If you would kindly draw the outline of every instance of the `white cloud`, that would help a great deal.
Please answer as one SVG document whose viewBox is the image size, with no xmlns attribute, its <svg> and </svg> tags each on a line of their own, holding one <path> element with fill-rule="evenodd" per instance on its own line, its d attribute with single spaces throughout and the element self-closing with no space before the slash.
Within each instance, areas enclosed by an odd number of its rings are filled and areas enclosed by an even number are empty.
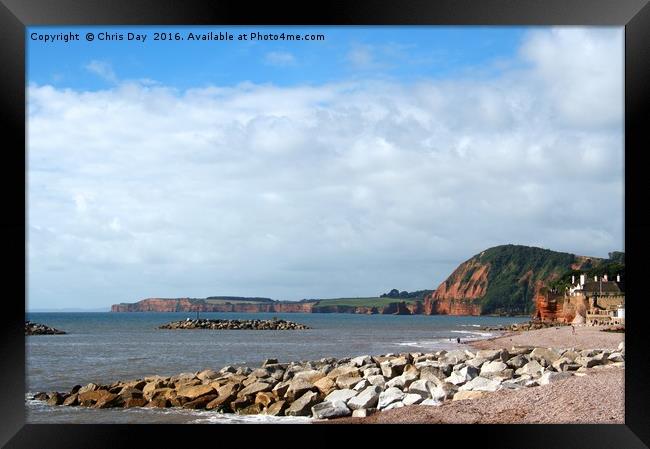
<svg viewBox="0 0 650 449">
<path fill-rule="evenodd" d="M 266 54 L 264 59 L 267 64 L 279 66 L 287 66 L 296 64 L 296 59 L 292 53 L 284 51 L 274 51 Z"/>
<path fill-rule="evenodd" d="M 88 71 L 111 83 L 117 83 L 118 79 L 110 63 L 105 61 L 92 60 L 84 67 Z"/>
<path fill-rule="evenodd" d="M 529 244 L 600 257 L 623 246 L 623 173 L 622 110 L 606 107 L 622 89 L 622 48 L 612 43 L 620 38 L 621 30 L 591 30 L 584 32 L 565 29 L 530 33 L 520 53 L 530 67 L 505 71 L 499 79 L 423 80 L 413 84 L 373 81 L 289 87 L 247 84 L 230 87 L 216 86 L 179 91 L 165 86 L 130 82 L 92 93 L 32 84 L 28 91 L 29 294 L 31 307 L 98 306 L 150 296 L 259 295 L 281 299 L 374 294 L 394 288 L 411 290 L 436 287 L 458 263 L 489 246 L 506 243 Z M 580 84 L 581 75 L 598 79 Z"/>
</svg>

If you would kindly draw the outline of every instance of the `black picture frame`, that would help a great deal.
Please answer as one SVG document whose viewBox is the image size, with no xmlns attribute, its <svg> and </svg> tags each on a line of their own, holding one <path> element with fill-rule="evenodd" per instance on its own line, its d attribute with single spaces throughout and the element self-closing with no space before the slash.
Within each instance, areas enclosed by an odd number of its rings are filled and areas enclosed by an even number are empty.
<svg viewBox="0 0 650 449">
<path fill-rule="evenodd" d="M 628 296 L 626 322 L 625 425 L 412 425 L 407 429 L 388 426 L 353 426 L 354 430 L 374 439 L 397 435 L 406 445 L 413 440 L 441 444 L 448 437 L 451 445 L 526 448 L 642 448 L 650 444 L 650 421 L 646 406 L 650 403 L 644 369 L 650 358 L 644 343 L 647 330 L 642 283 L 644 256 L 648 254 L 647 236 L 650 231 L 650 220 L 646 211 L 650 190 L 647 185 L 642 153 L 650 148 L 646 117 L 650 116 L 648 89 L 650 77 L 650 7 L 647 0 L 494 0 L 382 1 L 362 0 L 290 5 L 266 2 L 254 6 L 240 1 L 134 1 L 67 0 L 51 1 L 2 0 L 0 15 L 3 79 L 0 87 L 5 141 L 3 156 L 5 170 L 1 180 L 5 210 L 0 221 L 8 254 L 4 271 L 10 290 L 3 301 L 1 354 L 0 406 L 2 410 L 0 442 L 7 447 L 108 447 L 169 446 L 172 434 L 188 444 L 196 444 L 199 439 L 225 445 L 224 431 L 236 439 L 234 444 L 284 444 L 295 439 L 295 430 L 279 433 L 267 428 L 257 428 L 254 434 L 243 432 L 236 426 L 224 426 L 86 425 L 43 425 L 25 424 L 25 344 L 23 327 L 26 308 L 19 298 L 26 299 L 26 248 L 22 242 L 26 229 L 26 172 L 25 123 L 25 27 L 36 25 L 242 25 L 246 24 L 291 25 L 400 25 L 592 25 L 625 27 L 625 230 L 627 269 L 626 287 Z M 302 444 L 331 441 L 341 445 L 337 432 L 351 430 L 351 426 L 300 426 L 300 432 L 311 435 Z"/>
</svg>

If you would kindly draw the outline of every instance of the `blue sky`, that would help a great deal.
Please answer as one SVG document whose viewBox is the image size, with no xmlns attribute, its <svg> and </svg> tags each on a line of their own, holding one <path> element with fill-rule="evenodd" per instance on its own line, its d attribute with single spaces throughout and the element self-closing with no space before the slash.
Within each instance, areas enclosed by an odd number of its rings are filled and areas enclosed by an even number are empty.
<svg viewBox="0 0 650 449">
<path fill-rule="evenodd" d="M 298 83 L 321 83 L 368 77 L 385 79 L 414 80 L 422 78 L 464 76 L 470 71 L 481 70 L 487 74 L 499 68 L 499 61 L 513 60 L 525 29 L 520 27 L 371 27 L 321 27 L 315 28 L 293 27 L 153 27 L 29 27 L 27 35 L 28 52 L 27 67 L 29 81 L 40 84 L 93 90 L 105 88 L 112 82 L 87 68 L 91 61 L 102 62 L 121 80 L 149 79 L 182 89 L 213 84 L 233 85 L 245 82 L 290 85 Z M 153 32 L 162 31 L 185 35 L 190 32 L 228 32 L 234 35 L 251 32 L 304 34 L 311 33 L 325 35 L 325 41 L 229 41 L 153 41 Z M 133 41 L 85 41 L 84 36 L 88 32 L 148 34 L 144 43 Z M 47 34 L 71 32 L 79 33 L 82 41 L 47 43 L 29 39 L 32 32 Z"/>
<path fill-rule="evenodd" d="M 27 32 L 27 106 L 28 308 L 96 308 L 153 297 L 261 296 L 284 300 L 377 295 L 395 288 L 409 291 L 436 288 L 460 263 L 487 248 L 511 242 L 601 258 L 623 249 L 623 28 L 573 27 L 532 28 L 450 27 L 273 27 L 145 28 L 114 27 L 32 28 Z M 198 32 L 325 34 L 325 42 L 152 41 L 154 31 L 189 33 Z M 87 32 L 149 34 L 146 42 L 84 40 Z M 83 41 L 46 43 L 29 39 L 31 33 L 52 34 L 78 32 Z"/>
</svg>

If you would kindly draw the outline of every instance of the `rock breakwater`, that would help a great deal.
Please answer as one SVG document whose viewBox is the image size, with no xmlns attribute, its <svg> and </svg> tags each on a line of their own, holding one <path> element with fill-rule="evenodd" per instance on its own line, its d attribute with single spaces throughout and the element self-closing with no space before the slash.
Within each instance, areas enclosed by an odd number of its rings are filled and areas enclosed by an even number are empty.
<svg viewBox="0 0 650 449">
<path fill-rule="evenodd" d="M 204 329 L 227 330 L 235 329 L 258 330 L 297 330 L 310 329 L 306 325 L 280 319 L 278 320 L 231 320 L 209 319 L 198 319 L 194 320 L 189 319 L 172 322 L 159 326 L 159 329 Z"/>
<path fill-rule="evenodd" d="M 541 321 L 531 321 L 523 323 L 514 323 L 509 325 L 489 326 L 485 326 L 481 327 L 482 330 L 493 331 L 525 331 L 541 329 L 545 328 L 565 326 L 569 326 L 570 324 L 563 322 Z"/>
<path fill-rule="evenodd" d="M 285 416 L 306 416 L 322 419 L 350 416 L 364 417 L 375 412 L 412 405 L 438 405 L 445 401 L 471 400 L 501 389 L 516 389 L 542 386 L 575 375 L 584 375 L 591 369 L 624 366 L 625 348 L 622 342 L 616 351 L 597 349 L 582 350 L 535 347 L 514 347 L 507 349 L 470 351 L 466 349 L 428 353 L 406 353 L 375 356 L 365 355 L 344 359 L 325 358 L 315 361 L 280 363 L 275 359 L 268 359 L 257 368 L 227 366 L 217 371 L 209 369 L 193 373 L 182 373 L 171 377 L 153 376 L 104 385 L 92 383 L 74 386 L 69 392 L 38 392 L 33 399 L 46 401 L 51 406 L 76 406 L 98 408 L 122 408 L 141 407 L 203 409 L 227 413 Z"/>
<path fill-rule="evenodd" d="M 53 335 L 66 334 L 66 332 L 38 323 L 34 323 L 30 321 L 25 321 L 25 335 Z"/>
</svg>

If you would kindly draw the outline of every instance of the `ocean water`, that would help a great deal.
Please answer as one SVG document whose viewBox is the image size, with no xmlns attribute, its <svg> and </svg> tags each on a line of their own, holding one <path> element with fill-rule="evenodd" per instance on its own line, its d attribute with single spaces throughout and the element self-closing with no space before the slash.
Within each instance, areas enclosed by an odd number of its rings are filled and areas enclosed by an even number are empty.
<svg viewBox="0 0 650 449">
<path fill-rule="evenodd" d="M 284 423 L 305 422 L 305 418 L 245 416 L 179 409 L 113 409 L 99 410 L 75 407 L 53 407 L 29 399 L 37 391 L 69 391 L 75 384 L 103 383 L 140 378 L 155 374 L 167 376 L 210 368 L 218 370 L 227 365 L 259 366 L 265 358 L 277 358 L 281 362 L 316 360 L 325 357 L 341 357 L 406 352 L 426 352 L 458 347 L 456 337 L 464 341 L 490 337 L 497 333 L 484 331 L 479 327 L 527 321 L 527 317 L 489 317 L 366 315 L 349 314 L 257 313 L 201 313 L 201 318 L 222 319 L 270 319 L 275 317 L 305 324 L 312 329 L 287 331 L 221 330 L 160 330 L 157 326 L 172 321 L 196 317 L 191 313 L 28 313 L 27 319 L 66 331 L 66 335 L 26 336 L 26 393 L 27 423 L 217 423 L 272 422 Z"/>
</svg>

